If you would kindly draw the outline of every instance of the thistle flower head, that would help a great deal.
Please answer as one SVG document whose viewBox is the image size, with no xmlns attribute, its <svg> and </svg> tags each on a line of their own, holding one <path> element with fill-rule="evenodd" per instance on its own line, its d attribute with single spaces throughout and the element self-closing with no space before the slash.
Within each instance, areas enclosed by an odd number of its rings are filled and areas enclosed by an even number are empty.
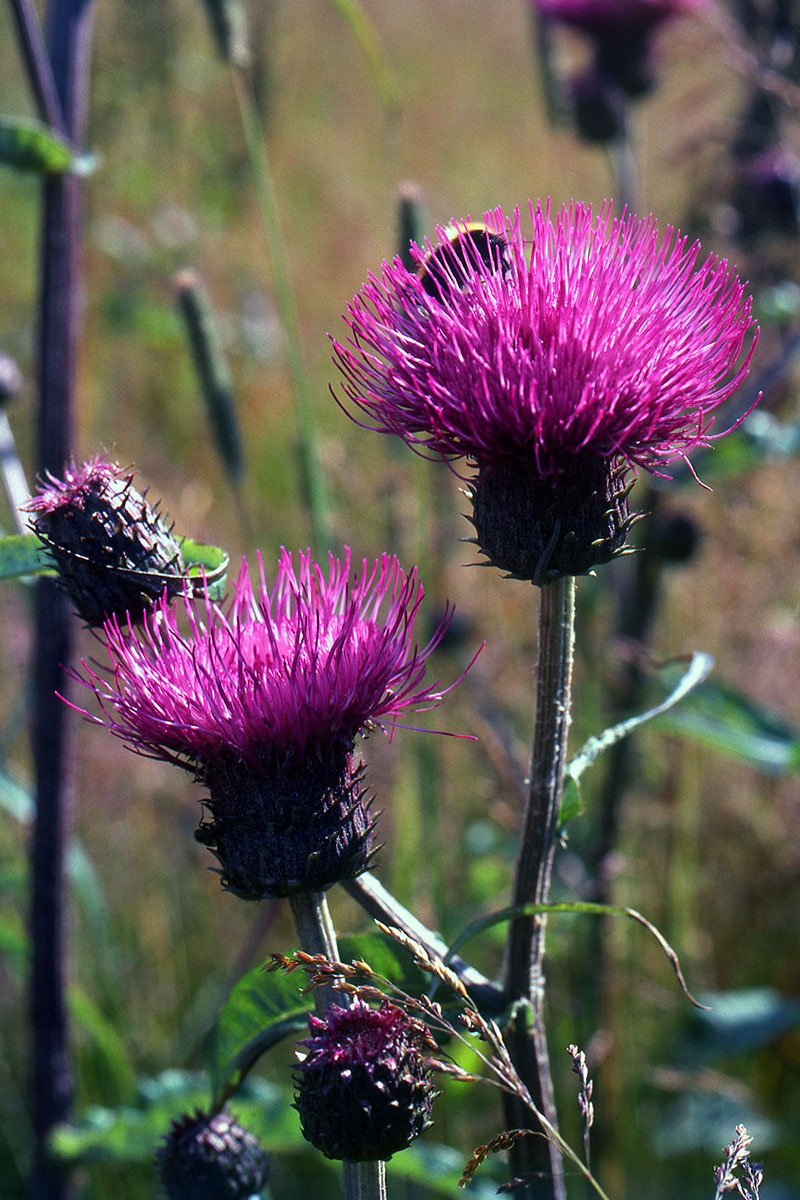
<svg viewBox="0 0 800 1200">
<path fill-rule="evenodd" d="M 261 1193 L 270 1175 L 269 1158 L 254 1135 L 242 1127 L 234 1117 L 224 1112 L 208 1115 L 198 1111 L 193 1116 L 186 1115 L 174 1121 L 157 1154 L 159 1175 L 168 1200 L 251 1200 Z"/>
<path fill-rule="evenodd" d="M 485 525 L 487 506 L 498 510 L 497 519 L 511 524 L 519 514 L 520 531 L 505 531 L 516 541 L 534 519 L 534 545 L 505 551 L 489 529 L 478 529 L 480 548 L 505 571 L 540 582 L 559 574 L 580 573 L 618 552 L 625 540 L 624 473 L 631 465 L 662 474 L 666 464 L 712 442 L 714 413 L 746 377 L 753 347 L 741 359 L 752 322 L 746 289 L 724 263 L 712 256 L 701 261 L 700 248 L 668 226 L 662 233 L 653 218 L 613 217 L 609 205 L 598 212 L 574 202 L 552 215 L 550 205 L 531 207 L 532 237 L 525 239 L 518 210 L 508 222 L 499 209 L 485 217 L 494 232 L 504 230 L 508 245 L 504 270 L 490 270 L 476 258 L 439 300 L 426 292 L 419 278 L 397 259 L 383 265 L 380 277 L 372 275 L 347 308 L 348 339 L 334 342 L 334 358 L 344 377 L 344 403 L 366 427 L 400 436 L 418 453 L 451 461 L 464 459 L 479 471 L 472 501 L 482 491 L 503 493 L 481 505 L 477 520 Z M 583 523 L 576 545 L 563 556 L 558 546 Z M 414 251 L 421 265 L 427 252 Z"/>
<path fill-rule="evenodd" d="M 244 563 L 227 612 L 209 603 L 185 598 L 171 605 L 164 598 L 137 633 L 113 619 L 104 625 L 113 677 L 102 677 L 87 667 L 84 682 L 95 691 L 105 714 L 102 723 L 137 749 L 193 770 L 210 789 L 211 822 L 201 825 L 198 836 L 222 862 L 224 884 L 247 899 L 323 888 L 366 869 L 371 826 L 360 768 L 353 755 L 356 737 L 411 710 L 425 710 L 440 703 L 446 691 L 424 682 L 427 659 L 447 629 L 449 612 L 429 643 L 421 650 L 413 641 L 414 620 L 424 594 L 415 571 L 405 574 L 388 555 L 351 573 L 349 551 L 341 561 L 331 557 L 327 575 L 306 552 L 297 563 L 283 550 L 274 587 L 268 589 L 263 572 L 254 590 Z"/>
<path fill-rule="evenodd" d="M 308 1051 L 297 1071 L 295 1105 L 301 1117 L 303 1135 L 328 1158 L 355 1161 L 386 1159 L 410 1144 L 430 1123 L 434 1092 L 431 1075 L 422 1055 L 425 1048 L 435 1049 L 424 1026 L 385 1000 L 376 1010 L 357 997 L 349 1009 L 332 1004 L 322 1019 L 309 1015 L 310 1037 L 300 1043 Z"/>
<path fill-rule="evenodd" d="M 79 467 L 72 463 L 61 480 L 51 475 L 28 506 L 33 530 L 45 544 L 58 569 L 60 586 L 69 595 L 79 615 L 89 626 L 99 626 L 111 615 L 138 620 L 148 606 L 166 590 L 172 596 L 183 590 L 183 567 L 179 544 L 158 511 L 132 485 L 133 474 L 96 457 Z"/>
</svg>

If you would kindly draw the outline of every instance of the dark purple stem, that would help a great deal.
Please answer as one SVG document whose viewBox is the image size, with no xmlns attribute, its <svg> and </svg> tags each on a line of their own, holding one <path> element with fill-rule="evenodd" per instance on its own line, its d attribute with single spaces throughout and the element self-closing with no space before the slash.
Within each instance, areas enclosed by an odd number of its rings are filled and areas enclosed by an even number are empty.
<svg viewBox="0 0 800 1200">
<path fill-rule="evenodd" d="M 11 0 L 12 11 L 17 27 L 19 44 L 40 117 L 50 128 L 62 134 L 66 133 L 62 105 L 57 91 L 50 60 L 42 34 L 41 27 L 32 0 Z"/>
<path fill-rule="evenodd" d="M 563 786 L 571 708 L 571 682 L 574 641 L 575 579 L 565 577 L 540 589 L 535 713 L 528 798 L 515 873 L 512 902 L 516 906 L 548 903 Z M 509 925 L 503 979 L 506 1003 L 522 1002 L 503 1035 L 511 1058 L 534 1103 L 554 1128 L 558 1127 L 544 1020 L 544 963 L 546 916 L 515 916 Z M 563 1164 L 556 1145 L 542 1137 L 519 1140 L 509 1155 L 513 1175 L 527 1178 L 527 1185 L 515 1190 L 515 1195 L 526 1200 L 566 1200 Z M 516 1096 L 505 1095 L 504 1114 L 507 1128 L 531 1128 L 531 1114 Z"/>
<path fill-rule="evenodd" d="M 30 1003 L 33 1047 L 32 1080 L 32 1112 L 35 1137 L 31 1200 L 65 1200 L 71 1191 L 68 1177 L 51 1158 L 47 1144 L 51 1129 L 69 1115 L 73 1092 L 64 991 L 66 967 L 66 905 L 64 859 L 70 823 L 66 781 L 67 709 L 55 693 L 69 683 L 61 667 L 70 660 L 72 614 L 50 579 L 40 579 L 34 592 L 35 636 L 33 672 L 33 752 L 36 804 L 32 841 L 32 955 Z M 80 178 L 67 174 L 49 177 L 44 184 L 39 292 L 37 470 L 61 472 L 71 450 L 80 298 L 79 259 L 82 195 Z M 47 78 L 52 80 L 64 130 L 74 146 L 82 146 L 85 128 L 91 25 L 91 0 L 50 0 L 48 14 L 49 76 L 36 56 L 36 32 L 22 44 L 39 104 L 49 103 Z M 17 0 L 17 12 L 30 17 L 30 7 Z M 39 28 L 29 21 L 26 29 Z"/>
</svg>

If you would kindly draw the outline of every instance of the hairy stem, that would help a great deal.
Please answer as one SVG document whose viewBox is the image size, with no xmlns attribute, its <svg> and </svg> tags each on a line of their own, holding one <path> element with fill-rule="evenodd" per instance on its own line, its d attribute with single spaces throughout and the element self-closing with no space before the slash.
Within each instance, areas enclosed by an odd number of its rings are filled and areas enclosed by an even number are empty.
<svg viewBox="0 0 800 1200">
<path fill-rule="evenodd" d="M 48 1140 L 53 1127 L 68 1117 L 73 1094 L 65 999 L 66 953 L 66 892 L 64 884 L 64 858 L 70 823 L 67 789 L 67 709 L 55 693 L 66 688 L 63 668 L 71 656 L 71 614 L 63 596 L 56 592 L 52 579 L 39 579 L 34 591 L 33 714 L 32 744 L 36 805 L 31 844 L 31 951 L 30 1002 L 32 1042 L 32 1110 L 34 1141 L 31 1200 L 65 1200 L 70 1191 L 68 1176 L 50 1156 Z M 70 173 L 48 177 L 44 184 L 40 263 L 38 361 L 37 470 L 61 472 L 71 451 L 80 298 L 81 180 Z M 18 4 L 16 17 L 24 23 L 23 49 L 40 108 L 79 148 L 84 136 L 91 36 L 91 0 L 50 0 L 48 15 L 49 68 L 42 58 L 39 33 L 30 4 Z"/>
<path fill-rule="evenodd" d="M 570 717 L 574 627 L 575 580 L 569 576 L 541 589 L 536 697 L 529 789 L 511 904 L 548 903 L 562 793 Z M 544 1022 L 544 962 L 546 919 L 545 914 L 512 918 L 509 928 L 504 971 L 504 991 L 508 1003 L 520 1002 L 505 1039 L 513 1062 L 537 1106 L 555 1129 L 557 1122 Z M 513 1174 L 531 1176 L 527 1186 L 514 1195 L 537 1200 L 566 1200 L 562 1158 L 553 1141 L 529 1137 L 518 1142 L 510 1156 Z M 512 1096 L 505 1101 L 505 1123 L 511 1128 L 528 1125 L 525 1106 Z"/>
<path fill-rule="evenodd" d="M 378 1160 L 372 1160 L 365 1162 L 353 1163 L 343 1162 L 343 1180 L 346 1200 L 386 1200 L 385 1163 Z"/>
</svg>

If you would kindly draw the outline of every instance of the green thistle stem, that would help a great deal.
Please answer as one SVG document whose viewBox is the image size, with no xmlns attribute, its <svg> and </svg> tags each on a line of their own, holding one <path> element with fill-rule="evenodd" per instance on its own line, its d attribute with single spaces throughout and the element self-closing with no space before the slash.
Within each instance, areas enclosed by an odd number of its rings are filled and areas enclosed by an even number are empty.
<svg viewBox="0 0 800 1200">
<path fill-rule="evenodd" d="M 232 64 L 231 70 L 247 148 L 254 185 L 265 233 L 276 305 L 285 340 L 288 367 L 293 387 L 300 467 L 311 526 L 311 541 L 317 553 L 331 549 L 330 514 L 327 491 L 315 444 L 310 385 L 300 342 L 298 320 L 279 214 L 276 193 L 257 105 L 245 70 Z"/>
<path fill-rule="evenodd" d="M 386 1200 L 385 1164 L 377 1159 L 365 1162 L 353 1163 L 343 1162 L 343 1177 L 346 1200 Z"/>
<path fill-rule="evenodd" d="M 575 579 L 567 576 L 541 589 L 535 714 L 528 799 L 515 874 L 512 905 L 548 902 L 563 786 L 571 705 L 571 686 L 574 643 Z M 544 1024 L 544 960 L 546 920 L 545 915 L 515 917 L 509 925 L 504 974 L 504 991 L 508 1003 L 523 1002 L 505 1037 L 512 1061 L 536 1104 L 556 1130 L 557 1120 Z M 554 1142 L 530 1137 L 519 1142 L 510 1155 L 513 1174 L 539 1176 L 516 1194 L 531 1200 L 566 1200 L 562 1158 Z M 526 1109 L 516 1097 L 505 1098 L 505 1117 L 508 1128 L 523 1127 L 531 1122 Z"/>
<path fill-rule="evenodd" d="M 336 936 L 324 892 L 298 892 L 290 895 L 289 901 L 300 946 L 307 953 L 313 955 L 323 955 L 331 961 L 337 961 L 339 952 Z M 331 983 L 315 988 L 313 994 L 317 1013 L 322 1017 L 332 1002 L 346 1007 L 350 1002 L 347 994 L 335 989 Z"/>
</svg>

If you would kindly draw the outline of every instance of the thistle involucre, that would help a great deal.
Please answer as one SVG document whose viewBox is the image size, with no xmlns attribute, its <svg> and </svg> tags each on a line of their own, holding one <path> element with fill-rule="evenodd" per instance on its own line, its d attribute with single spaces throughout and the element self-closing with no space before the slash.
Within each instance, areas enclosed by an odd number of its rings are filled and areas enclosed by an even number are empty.
<svg viewBox="0 0 800 1200">
<path fill-rule="evenodd" d="M 194 1116 L 186 1115 L 175 1121 L 157 1153 L 159 1175 L 168 1200 L 252 1200 L 261 1193 L 270 1175 L 269 1158 L 255 1136 L 241 1126 L 235 1118 L 222 1111 L 211 1116 L 198 1111 Z"/>
<path fill-rule="evenodd" d="M 309 1015 L 310 1037 L 301 1042 L 308 1052 L 297 1071 L 295 1104 L 301 1116 L 303 1135 L 328 1158 L 352 1161 L 384 1160 L 410 1144 L 430 1123 L 434 1092 L 430 1071 L 422 1057 L 422 1049 L 436 1050 L 424 1026 L 385 1000 L 378 1009 L 372 1009 L 358 997 L 348 1009 L 332 1004 L 322 1019 Z"/>
<path fill-rule="evenodd" d="M 141 635 L 111 619 L 104 627 L 114 676 L 106 680 L 84 664 L 86 679 L 104 708 L 104 724 L 136 749 L 188 768 L 209 788 L 210 819 L 199 826 L 198 837 L 220 860 L 224 886 L 247 900 L 321 890 L 367 869 L 372 821 L 354 748 L 356 737 L 385 722 L 392 723 L 406 710 L 422 711 L 438 705 L 446 691 L 424 683 L 426 661 L 446 630 L 450 613 L 422 650 L 413 641 L 414 620 L 424 593 L 414 570 L 406 575 L 389 555 L 351 573 L 349 551 L 341 562 L 332 558 L 326 575 L 308 553 L 299 555 L 299 566 L 284 550 L 274 586 L 268 589 L 263 573 L 254 591 L 244 564 L 226 613 L 207 601 L 161 602 L 145 620 Z"/>
<path fill-rule="evenodd" d="M 74 463 L 60 480 L 51 476 L 30 503 L 32 529 L 45 544 L 59 571 L 59 584 L 71 599 L 79 616 L 90 626 L 100 626 L 109 616 L 135 620 L 167 590 L 171 596 L 184 591 L 183 566 L 179 544 L 161 515 L 132 484 L 133 473 L 95 457 L 78 468 Z"/>
<path fill-rule="evenodd" d="M 510 574 L 540 583 L 589 570 L 623 550 L 628 525 L 626 473 L 632 465 L 662 474 L 666 464 L 712 442 L 714 413 L 746 377 L 753 348 L 744 349 L 753 324 L 744 285 L 718 258 L 700 259 L 700 248 L 668 227 L 661 234 L 654 219 L 613 218 L 607 205 L 599 213 L 574 202 L 552 217 L 549 206 L 531 208 L 532 232 L 524 232 L 518 211 L 508 222 L 499 209 L 485 216 L 492 231 L 505 232 L 509 243 L 502 270 L 474 255 L 438 299 L 397 259 L 383 265 L 380 278 L 372 275 L 348 307 L 349 338 L 334 342 L 335 361 L 344 375 L 345 406 L 365 427 L 398 435 L 420 454 L 452 461 L 463 458 L 478 471 L 471 490 L 478 545 L 489 560 Z"/>
</svg>

